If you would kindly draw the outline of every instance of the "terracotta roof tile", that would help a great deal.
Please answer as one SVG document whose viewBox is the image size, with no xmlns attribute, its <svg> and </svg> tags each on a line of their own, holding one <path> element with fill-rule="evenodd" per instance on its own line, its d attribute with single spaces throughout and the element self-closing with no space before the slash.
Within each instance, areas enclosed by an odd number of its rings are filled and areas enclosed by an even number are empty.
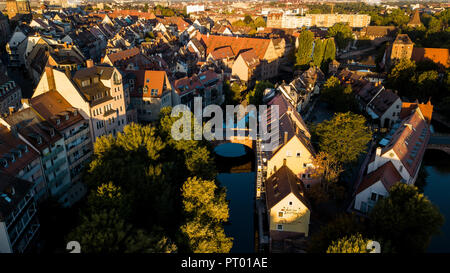
<svg viewBox="0 0 450 273">
<path fill-rule="evenodd" d="M 256 54 L 260 60 L 264 59 L 265 54 L 271 40 L 269 39 L 252 38 L 238 37 L 225 36 L 213 35 L 201 35 L 200 39 L 206 46 L 207 54 L 208 54 L 217 49 L 226 46 L 230 46 L 235 54 L 237 54 L 243 50 L 248 49 L 254 49 Z"/>
<path fill-rule="evenodd" d="M 450 53 L 449 55 L 450 50 L 446 48 L 418 48 L 414 47 L 413 50 L 411 58 L 415 61 L 417 62 L 426 60 L 430 60 L 445 67 L 446 68 L 450 67 Z"/>
<path fill-rule="evenodd" d="M 379 181 L 381 181 L 388 192 L 392 186 L 398 182 L 400 182 L 402 178 L 395 167 L 391 161 L 389 161 L 383 165 L 373 172 L 365 176 L 363 180 L 359 186 L 357 192 L 357 194 L 363 191 L 373 185 Z"/>
</svg>

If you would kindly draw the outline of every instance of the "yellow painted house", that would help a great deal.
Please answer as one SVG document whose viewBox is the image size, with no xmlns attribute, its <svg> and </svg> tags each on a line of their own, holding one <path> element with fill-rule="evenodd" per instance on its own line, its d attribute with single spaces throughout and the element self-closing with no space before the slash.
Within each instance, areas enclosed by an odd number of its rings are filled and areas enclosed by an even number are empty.
<svg viewBox="0 0 450 273">
<path fill-rule="evenodd" d="M 280 241 L 287 239 L 294 239 L 308 237 L 309 233 L 310 213 L 310 206 L 304 195 L 304 189 L 303 182 L 290 170 L 288 166 L 282 165 L 266 182 L 266 196 L 267 208 L 269 212 L 269 225 L 271 242 Z"/>
<path fill-rule="evenodd" d="M 268 105 L 275 104 L 279 106 L 279 111 L 280 115 L 279 120 L 271 122 L 278 122 L 279 138 L 278 147 L 264 156 L 267 164 L 267 173 L 266 178 L 270 177 L 285 164 L 297 177 L 301 178 L 307 188 L 321 180 L 313 176 L 314 170 L 313 160 L 315 155 L 314 149 L 310 141 L 310 134 L 304 122 L 298 113 L 288 101 L 281 95 L 277 95 Z"/>
</svg>

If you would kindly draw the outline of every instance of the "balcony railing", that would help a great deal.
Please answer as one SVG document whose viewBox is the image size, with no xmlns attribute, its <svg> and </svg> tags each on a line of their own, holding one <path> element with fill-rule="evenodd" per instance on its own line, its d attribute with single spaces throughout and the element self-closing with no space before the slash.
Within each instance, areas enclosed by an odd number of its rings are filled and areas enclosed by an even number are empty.
<svg viewBox="0 0 450 273">
<path fill-rule="evenodd" d="M 58 160 L 53 164 L 53 165 L 46 170 L 45 169 L 45 174 L 48 175 L 57 170 L 58 170 L 58 168 L 65 164 L 66 161 L 65 158 L 63 158 Z"/>
<path fill-rule="evenodd" d="M 11 224 L 15 221 L 18 215 L 22 212 L 23 208 L 25 208 L 32 198 L 33 197 L 31 193 L 27 193 L 24 198 L 17 206 L 13 213 L 12 213 L 7 217 L 5 221 L 6 223 L 6 227 L 9 228 Z"/>
<path fill-rule="evenodd" d="M 21 219 L 20 220 L 22 224 L 19 231 L 18 228 L 18 226 L 15 227 L 16 232 L 17 230 L 17 235 L 11 237 L 12 241 L 11 244 L 14 245 L 17 241 L 17 239 L 21 236 L 23 232 L 26 228 L 35 215 L 37 210 L 36 209 L 36 208 L 33 203 L 33 206 L 30 206 L 28 210 L 26 212 L 26 216 L 28 217 L 24 217 Z"/>
<path fill-rule="evenodd" d="M 43 156 L 42 161 L 43 159 L 43 163 L 44 163 L 51 159 L 52 157 L 57 155 L 63 151 L 64 151 L 64 147 L 58 145 L 58 146 L 54 148 L 48 153 L 44 155 Z"/>
</svg>

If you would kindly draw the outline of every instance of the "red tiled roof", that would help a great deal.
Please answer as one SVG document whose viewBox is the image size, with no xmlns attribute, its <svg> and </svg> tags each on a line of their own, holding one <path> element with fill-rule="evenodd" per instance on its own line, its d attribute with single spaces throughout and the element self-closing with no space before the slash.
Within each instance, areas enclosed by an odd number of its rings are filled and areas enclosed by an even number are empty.
<svg viewBox="0 0 450 273">
<path fill-rule="evenodd" d="M 178 31 L 181 32 L 182 32 L 190 26 L 190 24 L 188 23 L 180 17 L 172 16 L 174 17 L 171 17 L 157 18 L 158 22 L 159 22 L 165 25 L 173 24 L 177 25 Z"/>
<path fill-rule="evenodd" d="M 253 49 L 250 50 L 248 50 L 240 54 L 240 55 L 243 59 L 247 65 L 250 69 L 254 68 L 260 64 L 258 57 Z"/>
<path fill-rule="evenodd" d="M 230 46 L 235 54 L 237 54 L 241 51 L 247 49 L 254 49 L 256 54 L 260 60 L 265 58 L 264 57 L 268 47 L 271 40 L 269 39 L 252 38 L 236 37 L 227 36 L 211 35 L 201 35 L 200 40 L 206 45 L 207 53 L 208 54 L 217 49 L 226 46 Z"/>
<path fill-rule="evenodd" d="M 422 114 L 428 123 L 429 125 L 431 122 L 433 110 L 433 106 L 429 100 L 426 104 L 422 104 L 417 102 L 413 103 L 405 102 L 402 103 L 402 108 L 400 114 L 400 118 L 403 119 L 410 115 L 418 106 Z"/>
<path fill-rule="evenodd" d="M 398 157 L 412 178 L 418 169 L 430 137 L 430 131 L 427 123 L 421 116 L 417 108 L 409 117 L 408 117 L 403 120 L 400 126 L 393 135 L 389 144 L 381 150 L 383 155 L 392 149 Z"/>
<path fill-rule="evenodd" d="M 107 55 L 111 62 L 114 64 L 116 61 L 121 60 L 127 59 L 132 57 L 140 53 L 140 52 L 139 48 L 135 47 L 130 49 Z"/>
<path fill-rule="evenodd" d="M 56 129 L 61 130 L 75 124 L 84 119 L 80 114 L 74 115 L 76 109 L 61 96 L 59 92 L 55 91 L 49 91 L 37 96 L 30 99 L 33 110 L 34 109 L 46 120 L 52 124 Z M 59 126 L 56 122 L 58 116 L 61 116 Z M 67 114 L 69 119 L 62 118 Z"/>
<path fill-rule="evenodd" d="M 19 146 L 22 147 L 28 146 L 27 148 L 28 152 L 26 153 L 22 149 L 22 157 L 15 156 L 15 162 L 8 161 L 8 167 L 4 168 L 0 164 L 0 170 L 4 171 L 4 172 L 14 176 L 18 174 L 20 170 L 24 169 L 26 166 L 39 157 L 39 154 L 35 150 L 31 148 L 17 136 L 8 129 L 4 125 L 0 124 L 0 158 L 4 158 L 6 154 L 10 154 L 11 150 L 18 149 Z"/>
<path fill-rule="evenodd" d="M 140 18 L 144 18 L 148 20 L 155 19 L 156 19 L 156 17 L 154 13 L 148 12 L 142 12 L 135 10 L 114 10 L 113 12 L 108 14 L 109 17 L 114 18 L 118 17 L 135 16 Z"/>
<path fill-rule="evenodd" d="M 138 92 L 137 88 L 130 93 L 130 95 L 135 97 L 137 96 L 142 97 L 161 97 L 163 93 L 164 89 L 164 85 L 167 75 L 165 71 L 141 70 L 137 71 L 132 71 L 132 73 L 136 75 L 136 87 L 147 87 L 147 92 L 142 91 L 142 93 Z M 157 96 L 151 95 L 152 88 L 157 90 Z"/>
<path fill-rule="evenodd" d="M 212 57 L 216 60 L 228 58 L 234 57 L 235 55 L 233 52 L 231 47 L 230 46 L 226 46 L 217 49 L 211 52 Z"/>
<path fill-rule="evenodd" d="M 430 60 L 438 64 L 442 65 L 446 68 L 450 67 L 450 58 L 449 49 L 445 48 L 418 48 L 414 47 L 413 50 L 411 58 L 415 61 L 417 62 L 419 61 Z"/>
<path fill-rule="evenodd" d="M 389 161 L 383 165 L 373 172 L 367 175 L 360 184 L 356 193 L 358 194 L 376 183 L 380 180 L 382 182 L 387 191 L 396 183 L 401 181 L 402 178 L 395 167 L 391 161 Z"/>
</svg>

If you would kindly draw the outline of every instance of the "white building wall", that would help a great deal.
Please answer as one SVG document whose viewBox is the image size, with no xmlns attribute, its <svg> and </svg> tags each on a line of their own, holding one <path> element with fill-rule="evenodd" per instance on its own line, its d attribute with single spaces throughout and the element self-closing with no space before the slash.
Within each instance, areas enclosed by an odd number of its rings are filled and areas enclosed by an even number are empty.
<svg viewBox="0 0 450 273">
<path fill-rule="evenodd" d="M 370 200 L 372 193 L 375 193 L 382 196 L 386 197 L 390 194 L 388 192 L 381 181 L 379 181 L 364 190 L 356 195 L 354 208 L 357 210 L 361 211 L 361 208 L 362 202 L 365 202 L 366 204 L 373 205 L 376 203 L 371 201 Z"/>
</svg>

